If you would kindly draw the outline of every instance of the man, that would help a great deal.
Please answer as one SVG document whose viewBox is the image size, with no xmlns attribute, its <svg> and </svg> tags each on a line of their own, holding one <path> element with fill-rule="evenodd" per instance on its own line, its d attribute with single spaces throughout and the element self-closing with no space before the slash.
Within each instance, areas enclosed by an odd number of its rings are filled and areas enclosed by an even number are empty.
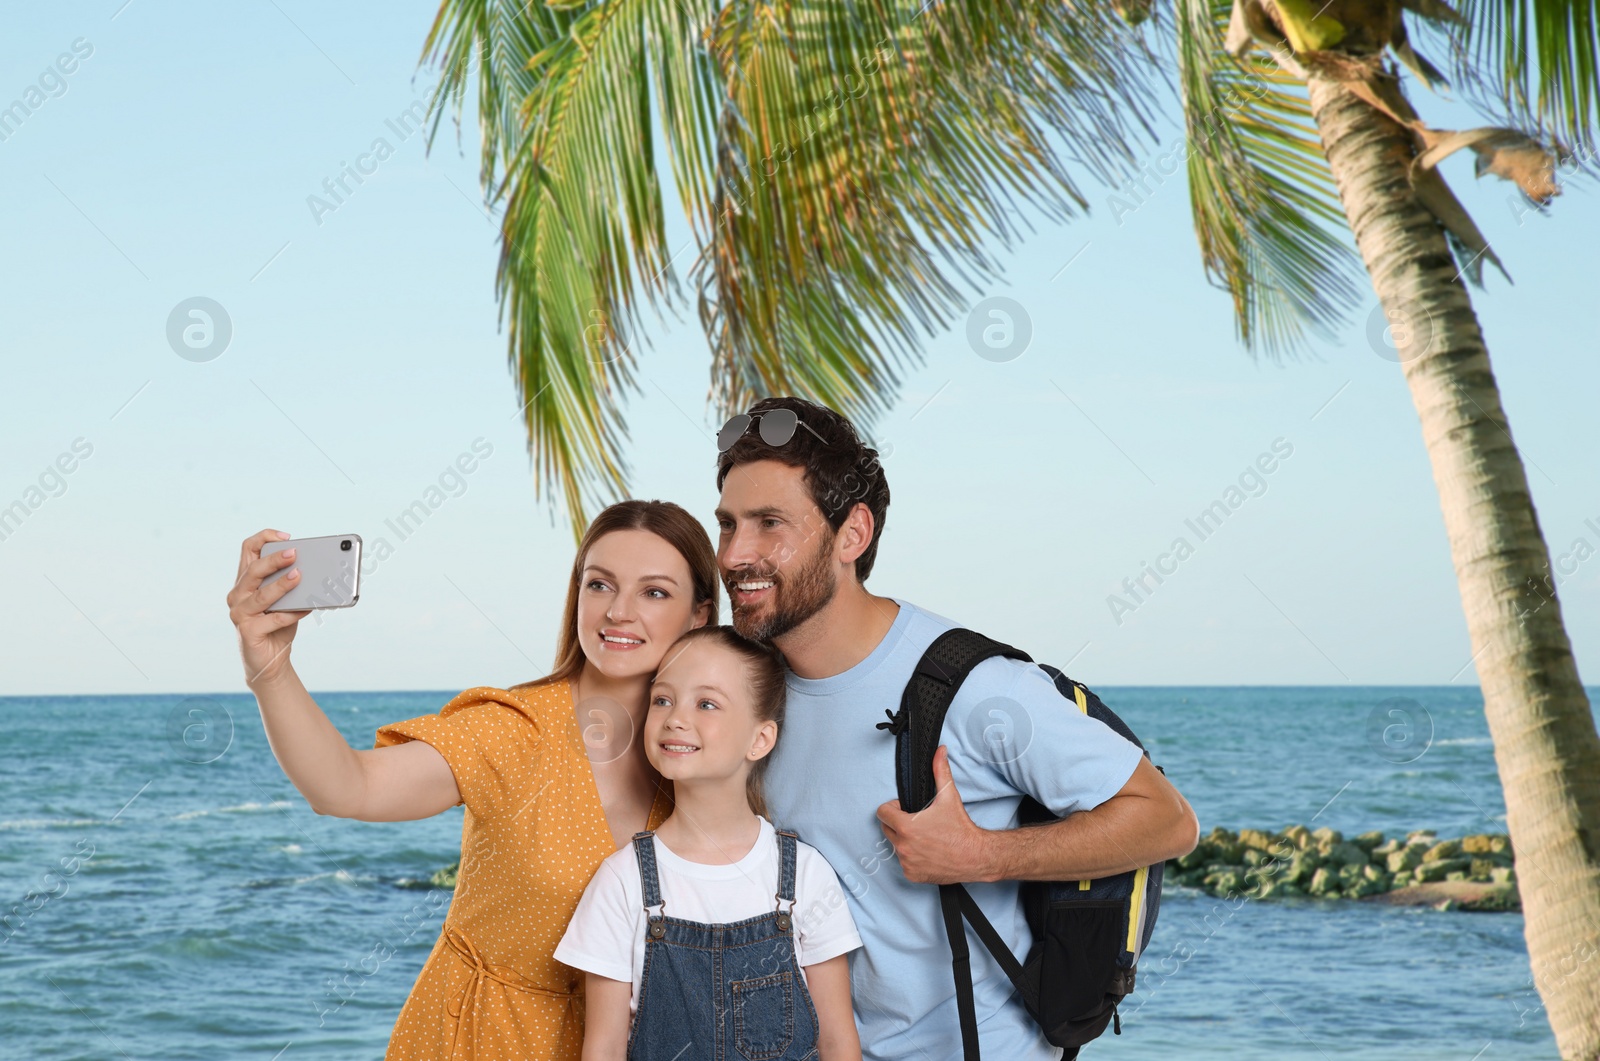
<svg viewBox="0 0 1600 1061">
<path fill-rule="evenodd" d="M 789 667 L 787 718 L 764 783 L 773 821 L 822 851 L 843 882 L 864 946 L 850 955 L 852 990 L 865 1061 L 940 1061 L 962 1055 L 949 948 L 935 884 L 962 881 L 1019 958 L 1025 958 L 1032 940 L 1018 901 L 1018 880 L 1099 878 L 1185 854 L 1197 845 L 1200 827 L 1190 806 L 1131 742 L 1065 703 L 1048 676 L 1034 664 L 995 657 L 976 666 L 949 708 L 934 761 L 938 795 L 922 812 L 906 813 L 896 799 L 893 735 L 876 725 L 899 707 L 903 689 L 923 651 L 939 633 L 959 625 L 898 598 L 877 596 L 865 590 L 885 524 L 890 492 L 875 451 L 863 445 L 849 421 L 828 408 L 794 397 L 766 398 L 728 422 L 719 438 L 718 561 L 729 590 L 733 625 L 745 636 L 774 642 Z M 1032 1021 L 1003 971 L 969 928 L 975 1000 L 982 1055 L 996 1061 L 1052 1061 L 1061 1055 Z M 984 558 L 1001 593 L 1017 579 L 1042 577 L 1037 558 L 997 555 Z M 1017 808 L 1026 793 L 1066 820 L 1018 829 Z"/>
</svg>

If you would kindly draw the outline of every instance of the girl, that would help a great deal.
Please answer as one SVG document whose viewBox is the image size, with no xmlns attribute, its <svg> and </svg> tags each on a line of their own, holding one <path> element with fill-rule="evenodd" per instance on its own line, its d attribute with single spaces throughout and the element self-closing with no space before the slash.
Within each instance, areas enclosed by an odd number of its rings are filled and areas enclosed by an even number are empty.
<svg viewBox="0 0 1600 1061">
<path fill-rule="evenodd" d="M 785 688 L 784 664 L 773 647 L 745 639 L 728 626 L 704 626 L 684 634 L 671 647 L 651 686 L 643 743 L 652 764 L 674 784 L 675 809 L 659 829 L 635 834 L 632 844 L 605 859 L 589 884 L 555 952 L 557 960 L 587 972 L 585 1061 L 665 1061 L 708 1057 L 861 1061 L 850 995 L 847 953 L 862 945 L 835 873 L 818 851 L 768 822 L 760 781 L 782 723 Z"/>
<path fill-rule="evenodd" d="M 370 821 L 421 819 L 465 803 L 459 881 L 440 935 L 398 1019 L 385 1057 L 390 1061 L 454 1058 L 578 1061 L 582 1048 L 582 982 L 579 974 L 553 957 L 554 948 L 595 868 L 639 830 L 657 827 L 671 810 L 671 791 L 641 749 L 649 683 L 668 647 L 685 631 L 717 620 L 719 575 L 709 538 L 701 524 L 677 504 L 627 500 L 602 511 L 587 530 L 572 565 L 554 673 L 507 689 L 477 686 L 454 697 L 439 713 L 384 726 L 372 750 L 353 750 L 313 700 L 291 666 L 289 652 L 298 621 L 309 613 L 265 611 L 298 581 L 296 571 L 263 588 L 264 577 L 292 563 L 293 549 L 262 557 L 261 545 L 289 535 L 267 529 L 244 542 L 236 585 L 228 596 L 250 689 L 255 693 L 272 750 L 287 775 L 317 813 Z"/>
</svg>

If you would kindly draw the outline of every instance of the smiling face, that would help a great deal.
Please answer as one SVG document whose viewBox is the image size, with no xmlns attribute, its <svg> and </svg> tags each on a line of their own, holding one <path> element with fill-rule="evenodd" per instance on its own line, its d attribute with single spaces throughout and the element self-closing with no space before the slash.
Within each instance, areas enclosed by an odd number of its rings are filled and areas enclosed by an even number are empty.
<svg viewBox="0 0 1600 1061">
<path fill-rule="evenodd" d="M 737 778 L 741 787 L 751 764 L 767 755 L 776 744 L 777 722 L 759 720 L 744 663 L 733 651 L 706 640 L 693 640 L 674 651 L 651 685 L 648 715 L 644 727 L 647 757 L 663 777 L 679 782 L 699 780 L 724 781 Z"/>
<path fill-rule="evenodd" d="M 804 485 L 804 469 L 774 461 L 758 461 L 738 466 L 726 478 L 716 516 L 720 527 L 717 559 L 729 591 L 733 627 L 752 640 L 771 641 L 791 631 L 826 606 L 838 591 L 841 564 L 835 554 L 836 536 Z"/>
<path fill-rule="evenodd" d="M 609 532 L 594 541 L 584 559 L 577 608 L 578 639 L 587 662 L 610 678 L 621 679 L 651 674 L 657 669 L 668 647 L 687 630 L 707 622 L 709 602 L 695 609 L 689 564 L 666 539 L 646 530 L 630 529 Z"/>
</svg>

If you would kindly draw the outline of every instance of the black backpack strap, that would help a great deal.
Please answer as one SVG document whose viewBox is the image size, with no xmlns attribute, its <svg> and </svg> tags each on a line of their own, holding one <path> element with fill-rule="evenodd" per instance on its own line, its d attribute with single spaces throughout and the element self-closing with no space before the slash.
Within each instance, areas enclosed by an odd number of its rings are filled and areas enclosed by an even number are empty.
<svg viewBox="0 0 1600 1061">
<path fill-rule="evenodd" d="M 939 885 L 941 906 L 952 955 L 952 965 L 959 1019 L 962 1036 L 964 1061 L 981 1061 L 977 1028 L 969 949 L 962 920 L 963 916 L 971 923 L 984 945 L 1002 967 L 1023 1000 L 1030 1014 L 1037 1012 L 1037 996 L 1020 963 L 963 884 Z"/>
<path fill-rule="evenodd" d="M 919 659 L 902 695 L 900 712 L 877 726 L 889 730 L 897 736 L 896 781 L 902 809 L 912 813 L 925 807 L 935 796 L 932 767 L 946 713 L 959 688 L 974 667 L 995 655 L 1031 663 L 1028 653 L 968 629 L 955 628 L 938 635 Z"/>
<path fill-rule="evenodd" d="M 958 1012 L 964 1051 L 964 1061 L 980 1061 L 979 1045 L 969 951 L 962 921 L 962 913 L 955 889 L 961 886 L 940 885 L 940 898 L 943 915 L 951 950 Z"/>
<path fill-rule="evenodd" d="M 923 809 L 935 796 L 932 764 L 948 709 L 964 680 L 978 664 L 996 655 L 1031 663 L 1028 653 L 968 629 L 955 628 L 938 635 L 920 658 L 904 691 L 899 713 L 890 715 L 890 722 L 877 724 L 897 736 L 896 779 L 901 808 L 911 813 Z M 940 885 L 940 901 L 952 955 L 952 966 L 965 1061 L 980 1061 L 980 1057 L 970 957 L 963 920 L 964 914 L 1024 998 L 1032 997 L 1020 964 L 962 884 Z"/>
<path fill-rule="evenodd" d="M 985 946 L 995 958 L 1012 982 L 1030 1013 L 1038 1012 L 1038 1002 L 1034 986 L 1028 979 L 1021 964 L 963 884 L 941 885 L 941 891 L 954 891 L 960 911 L 972 925 Z"/>
</svg>

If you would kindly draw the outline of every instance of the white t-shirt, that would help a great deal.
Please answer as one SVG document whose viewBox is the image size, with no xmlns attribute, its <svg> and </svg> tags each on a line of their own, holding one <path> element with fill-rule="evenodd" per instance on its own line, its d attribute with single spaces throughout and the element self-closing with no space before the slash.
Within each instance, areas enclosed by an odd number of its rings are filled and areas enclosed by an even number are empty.
<svg viewBox="0 0 1600 1061">
<path fill-rule="evenodd" d="M 602 862 L 579 902 L 553 957 L 571 967 L 632 984 L 630 1011 L 636 1010 L 644 960 L 647 915 L 643 902 L 643 890 L 634 846 L 631 842 Z M 773 911 L 778 907 L 779 857 L 776 833 L 771 823 L 763 816 L 757 840 L 747 855 L 732 864 L 710 865 L 688 861 L 673 853 L 656 835 L 653 839 L 659 889 L 669 917 L 704 923 L 732 923 Z M 842 888 L 832 867 L 815 848 L 801 841 L 797 845 L 793 931 L 798 965 L 802 968 L 854 950 L 862 945 Z"/>
</svg>

